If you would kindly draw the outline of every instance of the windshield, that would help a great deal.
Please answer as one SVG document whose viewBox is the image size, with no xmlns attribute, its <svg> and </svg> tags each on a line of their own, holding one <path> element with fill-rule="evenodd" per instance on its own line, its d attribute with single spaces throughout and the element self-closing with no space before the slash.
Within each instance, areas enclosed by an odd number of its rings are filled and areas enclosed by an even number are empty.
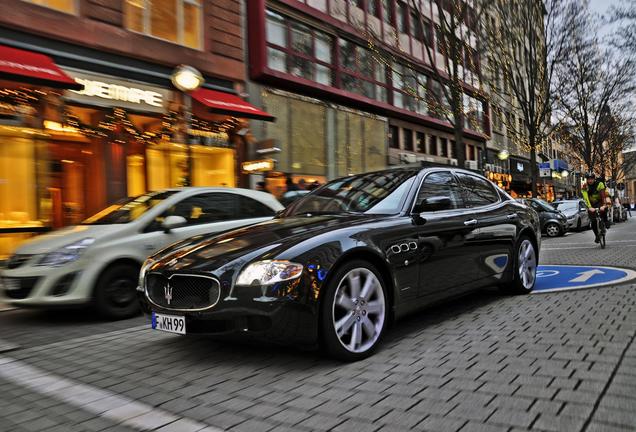
<svg viewBox="0 0 636 432">
<path fill-rule="evenodd" d="M 557 202 L 553 203 L 554 208 L 561 211 L 568 210 L 574 210 L 578 209 L 578 202 Z"/>
<path fill-rule="evenodd" d="M 550 211 L 554 211 L 555 209 L 555 208 L 551 206 L 546 202 L 542 200 L 538 199 L 535 199 L 534 202 L 540 206 L 543 207 L 544 210 Z"/>
<path fill-rule="evenodd" d="M 335 180 L 312 192 L 294 203 L 285 211 L 284 216 L 290 216 L 304 214 L 337 214 L 356 213 L 379 214 L 396 214 L 401 210 L 402 201 L 415 179 L 417 172 L 410 170 L 389 170 L 352 176 Z"/>
<path fill-rule="evenodd" d="M 95 225 L 118 224 L 124 224 L 132 221 L 140 217 L 149 210 L 161 202 L 177 192 L 178 191 L 164 191 L 162 192 L 153 192 L 135 197 L 125 199 L 117 203 L 112 205 L 83 221 L 81 225 Z"/>
</svg>

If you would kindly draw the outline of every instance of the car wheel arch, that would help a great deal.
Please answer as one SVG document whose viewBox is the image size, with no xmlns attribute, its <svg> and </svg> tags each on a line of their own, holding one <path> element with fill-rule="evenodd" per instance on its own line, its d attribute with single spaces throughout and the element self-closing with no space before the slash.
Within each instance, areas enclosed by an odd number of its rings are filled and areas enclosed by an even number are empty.
<svg viewBox="0 0 636 432">
<path fill-rule="evenodd" d="M 130 265 L 140 269 L 143 263 L 139 262 L 137 259 L 129 257 L 119 257 L 107 262 L 105 265 L 104 264 L 97 274 L 97 276 L 94 281 L 93 286 L 91 290 L 91 297 L 94 297 L 96 289 L 100 279 L 104 274 L 107 270 L 117 265 Z"/>
</svg>

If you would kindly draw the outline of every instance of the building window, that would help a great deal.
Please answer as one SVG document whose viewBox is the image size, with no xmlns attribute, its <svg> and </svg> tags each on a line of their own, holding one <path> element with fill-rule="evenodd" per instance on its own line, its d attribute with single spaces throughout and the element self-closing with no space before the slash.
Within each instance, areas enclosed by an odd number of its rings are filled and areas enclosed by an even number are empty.
<svg viewBox="0 0 636 432">
<path fill-rule="evenodd" d="M 333 81 L 333 37 L 305 25 L 290 20 L 286 17 L 268 10 L 266 24 L 267 54 L 267 64 L 270 69 L 286 73 L 325 85 L 331 86 Z"/>
<path fill-rule="evenodd" d="M 416 151 L 419 153 L 426 153 L 426 137 L 424 133 L 422 132 L 416 132 Z"/>
<path fill-rule="evenodd" d="M 408 151 L 414 151 L 413 135 L 413 131 L 409 129 L 403 129 L 404 137 L 404 149 Z"/>
<path fill-rule="evenodd" d="M 201 27 L 202 11 L 201 0 L 126 0 L 124 10 L 126 27 L 130 30 L 172 42 L 195 49 L 201 49 Z"/>
<path fill-rule="evenodd" d="M 449 153 L 448 152 L 448 140 L 445 138 L 440 138 L 440 156 L 444 157 L 448 157 Z"/>
<path fill-rule="evenodd" d="M 438 140 L 437 136 L 431 135 L 430 137 L 430 141 L 429 145 L 430 149 L 430 154 L 434 156 L 437 156 L 438 154 L 438 147 L 437 140 Z"/>
<path fill-rule="evenodd" d="M 367 0 L 367 11 L 369 14 L 379 18 L 381 10 L 380 5 L 380 1 L 378 0 Z"/>
<path fill-rule="evenodd" d="M 393 125 L 389 126 L 389 147 L 391 148 L 398 149 L 400 148 L 399 141 L 399 128 L 396 126 L 391 126 Z"/>
<path fill-rule="evenodd" d="M 408 33 L 408 23 L 409 17 L 408 6 L 403 2 L 397 2 L 397 23 L 398 31 L 402 33 Z"/>
<path fill-rule="evenodd" d="M 71 14 L 77 14 L 77 0 L 24 0 L 26 1 L 35 4 Z"/>
<path fill-rule="evenodd" d="M 371 52 L 366 48 L 344 39 L 339 39 L 339 72 L 342 89 L 354 93 L 373 99 L 385 102 L 387 101 L 387 91 L 386 68 L 384 64 L 375 60 Z"/>
<path fill-rule="evenodd" d="M 394 4 L 393 0 L 382 0 L 383 15 L 384 21 L 388 24 L 395 26 L 395 11 Z"/>
<path fill-rule="evenodd" d="M 432 31 L 432 27 L 430 21 L 420 16 L 418 16 L 417 12 L 413 11 L 411 13 L 411 22 L 410 27 L 411 31 L 411 35 L 417 40 L 424 43 L 429 46 L 432 46 L 433 36 Z"/>
</svg>

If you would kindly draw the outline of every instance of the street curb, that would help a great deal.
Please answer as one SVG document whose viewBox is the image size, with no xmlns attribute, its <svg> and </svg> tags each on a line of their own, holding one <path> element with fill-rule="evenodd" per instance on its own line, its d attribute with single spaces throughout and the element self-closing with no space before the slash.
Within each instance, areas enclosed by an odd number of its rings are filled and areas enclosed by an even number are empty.
<svg viewBox="0 0 636 432">
<path fill-rule="evenodd" d="M 2 353 L 12 351 L 17 349 L 20 348 L 20 345 L 14 344 L 10 342 L 0 339 L 0 353 Z"/>
</svg>

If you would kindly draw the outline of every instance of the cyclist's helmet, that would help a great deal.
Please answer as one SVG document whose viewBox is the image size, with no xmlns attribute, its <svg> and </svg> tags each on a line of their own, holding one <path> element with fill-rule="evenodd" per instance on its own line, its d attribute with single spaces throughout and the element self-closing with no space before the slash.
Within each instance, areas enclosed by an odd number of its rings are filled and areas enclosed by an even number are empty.
<svg viewBox="0 0 636 432">
<path fill-rule="evenodd" d="M 588 172 L 585 174 L 585 178 L 588 179 L 590 178 L 595 179 L 596 177 L 596 175 L 592 172 Z"/>
</svg>

